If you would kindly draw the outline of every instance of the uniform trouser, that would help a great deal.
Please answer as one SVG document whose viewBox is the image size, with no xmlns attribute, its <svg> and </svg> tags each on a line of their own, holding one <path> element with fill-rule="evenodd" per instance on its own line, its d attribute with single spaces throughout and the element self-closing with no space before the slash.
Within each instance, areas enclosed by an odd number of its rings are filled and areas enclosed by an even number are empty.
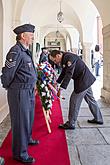
<svg viewBox="0 0 110 165">
<path fill-rule="evenodd" d="M 12 145 L 13 157 L 22 157 L 27 158 L 28 156 L 27 149 L 30 138 L 31 138 L 32 128 L 34 117 L 34 110 L 35 100 L 34 89 L 9 89 L 7 94 L 8 98 L 8 101 L 10 113 L 11 122 L 12 134 Z"/>
<path fill-rule="evenodd" d="M 99 108 L 97 103 L 94 97 L 93 98 L 93 93 L 91 87 L 89 87 L 89 88 L 82 92 L 77 94 L 73 91 L 70 98 L 69 107 L 69 114 L 68 116 L 69 124 L 75 126 L 75 123 L 77 119 L 79 111 L 81 104 L 81 103 L 83 99 L 84 98 L 88 105 L 91 112 L 94 117 L 95 120 L 98 121 L 103 121 L 102 116 L 102 115 Z"/>
</svg>

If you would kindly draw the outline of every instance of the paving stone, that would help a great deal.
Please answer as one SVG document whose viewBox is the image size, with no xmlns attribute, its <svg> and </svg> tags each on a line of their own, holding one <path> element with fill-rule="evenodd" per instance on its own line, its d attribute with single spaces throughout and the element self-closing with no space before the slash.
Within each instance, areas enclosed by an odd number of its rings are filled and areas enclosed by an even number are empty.
<svg viewBox="0 0 110 165">
<path fill-rule="evenodd" d="M 91 116 L 91 113 L 88 107 L 84 107 L 86 108 L 83 107 L 81 108 L 80 109 L 78 117 L 79 116 L 84 116 L 82 117 L 87 116 Z"/>
<path fill-rule="evenodd" d="M 79 155 L 80 157 L 81 165 L 110 165 L 110 145 L 81 145 L 79 146 L 78 147 Z"/>
<path fill-rule="evenodd" d="M 96 98 L 96 100 L 98 104 L 98 105 L 100 108 L 104 107 L 102 108 L 107 107 L 109 106 L 110 108 L 110 105 L 109 105 L 105 103 L 100 99 L 97 100 Z M 81 108 L 89 107 L 88 106 L 88 105 L 85 101 L 84 99 L 83 102 L 81 104 Z"/>
<path fill-rule="evenodd" d="M 81 165 L 78 155 L 77 146 L 75 145 L 69 145 L 68 143 L 68 147 L 70 159 L 70 164 L 73 165 Z"/>
<path fill-rule="evenodd" d="M 62 101 L 61 102 L 61 106 L 62 110 L 66 108 L 68 109 L 69 105 L 69 101 L 68 100 L 64 100 Z"/>
<path fill-rule="evenodd" d="M 95 128 L 93 127 L 97 128 L 101 128 L 110 127 L 110 116 L 105 116 L 103 117 L 104 123 L 103 125 L 94 124 L 90 123 L 87 122 L 88 119 L 92 119 L 94 117 L 90 116 L 92 117 L 78 117 L 78 123 L 81 128 L 88 128 L 86 127 L 93 128 L 91 127 Z"/>
<path fill-rule="evenodd" d="M 103 116 L 108 116 L 106 115 L 110 116 L 110 107 L 103 107 L 105 108 L 100 108 Z"/>
<path fill-rule="evenodd" d="M 79 108 L 87 108 L 88 106 L 88 104 L 83 100 L 81 104 L 81 107 Z"/>
<path fill-rule="evenodd" d="M 108 144 L 110 144 L 110 128 L 99 128 L 99 130 L 102 134 Z"/>
<path fill-rule="evenodd" d="M 104 102 L 102 101 L 104 100 L 99 99 L 97 100 L 96 100 L 100 108 L 103 107 L 103 108 L 106 107 L 110 106 L 110 105 Z"/>
<path fill-rule="evenodd" d="M 84 107 L 86 108 L 82 107 L 79 112 L 79 115 L 77 116 L 86 116 L 84 117 L 89 116 L 91 116 L 91 110 L 90 112 L 89 107 Z M 105 107 L 107 108 L 104 107 L 102 108 L 100 108 L 102 115 L 105 116 L 109 115 L 110 117 L 110 107 Z"/>
<path fill-rule="evenodd" d="M 87 145 L 94 144 L 107 144 L 105 140 L 102 135 L 97 128 L 93 128 L 92 129 L 90 128 L 89 128 L 85 129 L 87 128 L 80 129 L 76 128 L 75 130 L 67 130 L 66 133 L 68 141 L 68 144 L 73 145 L 73 144 L 77 145 L 81 144 L 79 145 L 89 144 Z"/>
<path fill-rule="evenodd" d="M 1 147 L 2 143 L 10 129 L 11 127 L 9 114 L 4 120 L 1 124 L 0 122 L 0 145 Z"/>
</svg>

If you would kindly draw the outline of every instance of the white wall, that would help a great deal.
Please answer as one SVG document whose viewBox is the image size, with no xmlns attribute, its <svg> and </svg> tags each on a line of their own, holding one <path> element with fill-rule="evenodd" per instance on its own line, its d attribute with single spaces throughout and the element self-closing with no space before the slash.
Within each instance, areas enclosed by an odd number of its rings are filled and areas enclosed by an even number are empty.
<svg viewBox="0 0 110 165">
<path fill-rule="evenodd" d="M 3 10 L 2 1 L 0 1 L 0 41 L 3 41 Z M 3 59 L 3 42 L 0 42 L 0 68 L 1 70 Z"/>
</svg>

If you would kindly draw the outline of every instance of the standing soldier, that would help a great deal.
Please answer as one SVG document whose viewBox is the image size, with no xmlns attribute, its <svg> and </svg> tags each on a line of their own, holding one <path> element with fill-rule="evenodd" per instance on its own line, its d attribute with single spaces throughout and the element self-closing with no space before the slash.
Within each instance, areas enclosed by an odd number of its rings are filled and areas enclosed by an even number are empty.
<svg viewBox="0 0 110 165">
<path fill-rule="evenodd" d="M 17 42 L 9 51 L 6 57 L 5 67 L 2 68 L 1 82 L 2 82 L 4 88 L 7 89 L 7 93 L 9 108 L 11 121 L 12 135 L 12 144 L 13 158 L 23 163 L 31 163 L 36 162 L 34 158 L 28 155 L 27 148 L 28 150 L 28 145 L 35 145 L 39 143 L 39 141 L 37 140 L 33 140 L 31 136 L 32 132 L 32 128 L 34 116 L 35 96 L 35 86 L 37 79 L 36 72 L 32 58 L 31 52 L 29 50 L 29 45 L 33 43 L 34 37 L 34 32 L 35 26 L 34 26 L 30 24 L 25 24 L 15 28 L 14 31 L 17 36 L 16 38 Z"/>
<path fill-rule="evenodd" d="M 58 64 L 60 63 L 62 67 L 62 71 L 57 81 L 59 83 L 61 83 L 60 87 L 66 89 L 68 85 L 70 80 L 73 79 L 74 81 L 74 89 L 72 93 L 70 98 L 69 109 L 68 121 L 66 123 L 62 124 L 59 125 L 59 128 L 66 129 L 75 129 L 75 124 L 77 120 L 78 115 L 81 103 L 83 99 L 84 98 L 88 105 L 90 109 L 90 110 L 94 117 L 92 120 L 88 120 L 89 123 L 102 124 L 103 124 L 103 121 L 101 113 L 97 103 L 94 97 L 93 98 L 93 93 L 91 87 L 95 80 L 95 78 L 83 61 L 82 62 L 81 58 L 76 55 L 69 52 L 62 52 L 57 50 L 53 50 L 51 53 L 50 57 L 52 61 Z M 58 95 L 59 97 L 60 90 L 59 88 Z"/>
<path fill-rule="evenodd" d="M 47 61 L 48 63 L 48 50 L 45 46 L 44 48 L 43 46 L 42 51 L 40 55 L 39 64 Z"/>
</svg>

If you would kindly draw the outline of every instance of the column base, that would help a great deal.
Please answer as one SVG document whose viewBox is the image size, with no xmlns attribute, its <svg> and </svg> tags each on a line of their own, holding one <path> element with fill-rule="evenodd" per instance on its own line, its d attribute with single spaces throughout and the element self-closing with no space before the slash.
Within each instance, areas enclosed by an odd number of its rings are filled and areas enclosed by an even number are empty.
<svg viewBox="0 0 110 165">
<path fill-rule="evenodd" d="M 102 88 L 101 91 L 101 96 L 104 102 L 109 103 L 110 105 L 110 91 L 108 91 Z"/>
</svg>

